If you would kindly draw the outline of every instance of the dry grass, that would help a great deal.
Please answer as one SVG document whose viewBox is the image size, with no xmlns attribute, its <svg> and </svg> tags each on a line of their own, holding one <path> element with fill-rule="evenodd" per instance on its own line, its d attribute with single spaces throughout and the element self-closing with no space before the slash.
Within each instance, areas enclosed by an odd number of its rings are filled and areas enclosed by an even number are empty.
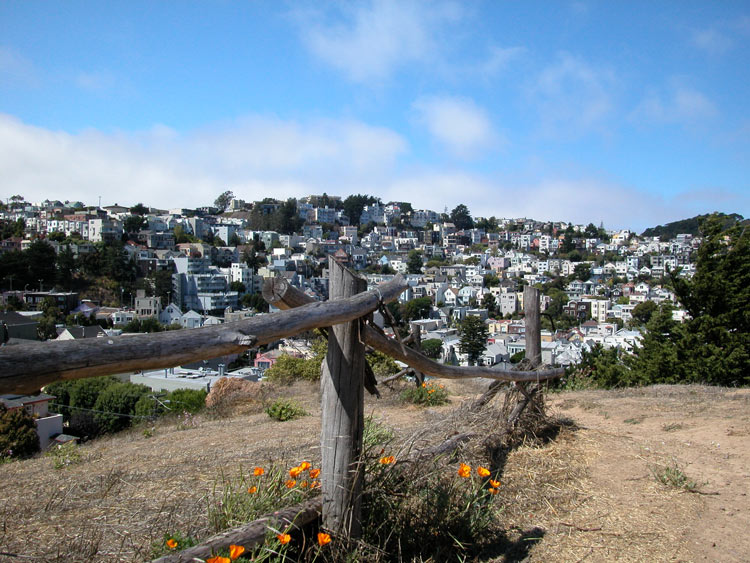
<svg viewBox="0 0 750 563">
<path fill-rule="evenodd" d="M 168 533 L 205 537 L 210 531 L 206 508 L 220 473 L 274 462 L 291 465 L 302 459 L 319 461 L 320 408 L 317 385 L 300 383 L 290 387 L 268 387 L 262 398 L 294 397 L 311 415 L 280 424 L 250 405 L 237 404 L 222 416 L 199 415 L 197 427 L 179 430 L 175 421 L 159 421 L 148 439 L 139 428 L 81 446 L 82 462 L 55 471 L 49 458 L 41 457 L 0 466 L 0 551 L 43 561 L 141 561 L 149 559 L 152 544 Z M 399 387 L 381 390 L 383 399 L 366 398 L 366 412 L 395 431 L 399 458 L 460 433 L 479 435 L 443 463 L 492 463 L 501 474 L 502 485 L 497 500 L 503 507 L 498 537 L 489 542 L 478 561 L 510 561 L 527 557 L 531 561 L 659 561 L 692 559 L 684 540 L 703 499 L 660 484 L 646 469 L 670 459 L 624 435 L 597 429 L 576 429 L 573 425 L 548 426 L 539 415 L 528 427 L 533 431 L 509 436 L 498 422 L 504 414 L 500 396 L 479 413 L 471 413 L 465 406 L 487 387 L 484 383 L 447 382 L 453 396 L 451 406 L 422 409 L 398 401 Z M 687 420 L 704 414 L 714 402 L 731 397 L 722 390 L 656 387 L 651 390 L 567 392 L 560 400 L 563 414 L 577 407 L 593 416 L 597 408 L 619 413 L 611 421 L 620 423 L 630 415 L 631 403 L 648 398 L 659 402 L 668 420 Z M 724 416 L 736 418 L 747 406 L 747 397 Z M 516 447 L 497 456 L 498 447 L 512 443 Z M 625 426 L 637 433 L 644 424 Z M 747 425 L 732 430 L 741 436 Z M 686 431 L 677 429 L 667 436 Z"/>
</svg>

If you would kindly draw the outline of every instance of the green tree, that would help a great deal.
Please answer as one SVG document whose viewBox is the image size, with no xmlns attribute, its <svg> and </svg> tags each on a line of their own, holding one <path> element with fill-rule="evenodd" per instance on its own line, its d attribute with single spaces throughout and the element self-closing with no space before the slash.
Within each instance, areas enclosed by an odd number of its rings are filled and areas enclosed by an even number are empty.
<svg viewBox="0 0 750 563">
<path fill-rule="evenodd" d="M 658 308 L 657 304 L 655 302 L 648 300 L 636 305 L 632 311 L 632 326 L 639 326 L 646 325 Z"/>
<path fill-rule="evenodd" d="M 343 202 L 343 208 L 346 215 L 350 220 L 350 225 L 360 225 L 360 219 L 364 206 L 373 204 L 379 202 L 379 199 L 373 196 L 358 194 L 348 196 Z"/>
<path fill-rule="evenodd" d="M 574 279 L 577 279 L 584 282 L 590 278 L 591 272 L 591 268 L 590 264 L 586 263 L 580 263 L 575 266 L 573 275 Z"/>
<path fill-rule="evenodd" d="M 148 226 L 148 222 L 146 218 L 142 216 L 138 215 L 129 215 L 123 222 L 123 231 L 127 234 L 131 235 L 136 234 Z"/>
<path fill-rule="evenodd" d="M 411 320 L 415 320 L 425 318 L 428 316 L 431 309 L 432 301 L 430 297 L 422 297 L 413 299 L 405 303 L 402 308 L 402 318 L 408 321 Z"/>
<path fill-rule="evenodd" d="M 471 315 L 464 318 L 461 322 L 458 329 L 459 341 L 459 348 L 461 352 L 468 355 L 468 359 L 469 365 L 475 365 L 486 348 L 489 332 L 487 326 L 480 317 Z"/>
<path fill-rule="evenodd" d="M 219 212 L 223 212 L 228 208 L 231 201 L 234 197 L 233 191 L 227 190 L 218 196 L 214 202 L 215 207 L 216 207 L 221 211 Z"/>
<path fill-rule="evenodd" d="M 130 213 L 137 215 L 147 215 L 149 211 L 149 210 L 146 206 L 141 203 L 137 203 L 137 204 L 129 209 Z"/>
<path fill-rule="evenodd" d="M 246 294 L 242 296 L 241 301 L 243 307 L 255 309 L 258 312 L 268 312 L 269 308 L 268 303 L 263 299 L 262 295 L 256 294 L 250 294 L 246 293 Z"/>
<path fill-rule="evenodd" d="M 420 274 L 422 267 L 423 263 L 422 256 L 420 252 L 416 250 L 409 251 L 407 262 L 407 267 L 408 273 L 413 274 Z"/>
<path fill-rule="evenodd" d="M 207 393 L 204 389 L 199 390 L 191 389 L 178 389 L 171 392 L 168 397 L 169 405 L 173 412 L 182 412 L 186 411 L 194 414 L 204 409 Z"/>
<path fill-rule="evenodd" d="M 39 440 L 34 419 L 23 408 L 15 409 L 7 409 L 4 404 L 0 403 L 0 458 L 11 457 L 17 458 L 29 456 L 39 451 L 40 447 Z"/>
<path fill-rule="evenodd" d="M 460 204 L 451 211 L 450 217 L 451 221 L 455 226 L 457 230 L 473 229 L 474 223 L 468 208 L 465 204 Z"/>
<path fill-rule="evenodd" d="M 148 387 L 127 382 L 121 382 L 109 386 L 100 393 L 94 406 L 94 418 L 96 422 L 104 432 L 117 432 L 131 425 L 132 417 L 135 413 L 135 405 L 142 396 L 150 391 Z"/>
<path fill-rule="evenodd" d="M 433 359 L 439 359 L 442 349 L 442 340 L 436 338 L 423 340 L 421 344 L 422 348 L 422 353 L 426 356 Z"/>
<path fill-rule="evenodd" d="M 492 293 L 485 293 L 482 299 L 482 306 L 488 310 L 488 313 L 493 315 L 497 313 L 497 306 L 495 298 Z"/>
</svg>

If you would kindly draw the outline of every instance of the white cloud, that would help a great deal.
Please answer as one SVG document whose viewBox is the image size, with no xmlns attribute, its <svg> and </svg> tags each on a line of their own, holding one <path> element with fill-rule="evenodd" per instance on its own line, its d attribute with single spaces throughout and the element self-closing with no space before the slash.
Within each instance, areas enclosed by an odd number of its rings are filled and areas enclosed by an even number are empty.
<svg viewBox="0 0 750 563">
<path fill-rule="evenodd" d="M 479 64 L 477 68 L 480 74 L 486 76 L 493 76 L 506 69 L 512 61 L 516 59 L 526 52 L 526 48 L 517 46 L 504 48 L 496 46 L 490 48 L 490 53 L 486 60 Z"/>
<path fill-rule="evenodd" d="M 477 105 L 470 99 L 453 97 L 424 97 L 414 101 L 413 108 L 416 112 L 418 121 L 426 127 L 430 134 L 448 149 L 452 153 L 463 158 L 474 158 L 484 151 L 502 143 L 502 139 L 494 130 L 491 122 L 485 110 Z"/>
<path fill-rule="evenodd" d="M 666 199 L 605 178 L 551 172 L 533 181 L 476 174 L 458 168 L 432 169 L 413 164 L 406 171 L 400 161 L 409 149 L 406 141 L 392 131 L 353 121 L 324 120 L 313 122 L 298 122 L 266 117 L 251 117 L 183 135 L 161 124 L 137 133 L 104 133 L 93 129 L 75 134 L 28 125 L 11 116 L 0 114 L 0 168 L 3 172 L 1 199 L 20 193 L 29 200 L 68 199 L 95 205 L 101 195 L 103 204 L 120 203 L 128 206 L 139 202 L 163 208 L 209 205 L 218 194 L 229 188 L 239 197 L 248 200 L 274 197 L 282 199 L 324 192 L 344 196 L 354 193 L 368 193 L 387 200 L 410 201 L 416 207 L 439 211 L 465 203 L 474 216 L 519 216 L 584 223 L 604 221 L 605 226 L 640 228 L 713 210 L 722 205 L 721 211 L 741 211 L 749 206 L 748 196 L 716 188 L 697 190 Z"/>
<path fill-rule="evenodd" d="M 733 39 L 721 31 L 715 28 L 706 28 L 708 29 L 697 30 L 693 32 L 691 40 L 695 46 L 712 54 L 721 54 L 731 49 L 734 43 Z"/>
<path fill-rule="evenodd" d="M 365 3 L 342 4 L 340 13 L 334 14 L 308 11 L 302 16 L 298 17 L 303 39 L 313 53 L 325 62 L 342 71 L 353 81 L 361 82 L 386 79 L 399 66 L 432 59 L 441 48 L 436 36 L 441 26 L 460 17 L 460 9 L 458 5 L 446 2 L 402 2 L 394 0 L 373 0 Z M 340 21 L 332 23 L 334 18 Z"/>
<path fill-rule="evenodd" d="M 699 91 L 685 86 L 678 85 L 671 88 L 666 95 L 653 91 L 647 94 L 631 114 L 631 119 L 638 122 L 677 123 L 688 124 L 703 120 L 710 119 L 718 115 L 718 110 L 713 102 L 705 95 Z"/>
<path fill-rule="evenodd" d="M 613 97 L 616 80 L 615 73 L 606 69 L 596 69 L 581 59 L 565 52 L 558 56 L 558 61 L 544 69 L 539 73 L 530 89 L 530 99 L 535 105 L 540 117 L 544 134 L 555 136 L 576 136 L 593 131 L 604 132 L 604 122 L 611 114 L 614 106 Z"/>
<path fill-rule="evenodd" d="M 226 189 L 232 189 L 238 196 L 247 199 L 296 196 L 326 190 L 330 193 L 346 192 L 349 186 L 365 179 L 373 188 L 396 166 L 398 158 L 409 149 L 404 139 L 388 129 L 369 126 L 360 122 L 327 120 L 305 123 L 258 117 L 253 117 L 181 135 L 165 126 L 157 126 L 147 132 L 107 134 L 94 130 L 73 134 L 28 125 L 11 116 L 0 114 L 0 167 L 3 171 L 2 198 L 18 192 L 30 200 L 60 198 L 95 203 L 100 194 L 105 202 L 133 203 L 140 201 L 163 207 L 205 205 Z"/>
</svg>

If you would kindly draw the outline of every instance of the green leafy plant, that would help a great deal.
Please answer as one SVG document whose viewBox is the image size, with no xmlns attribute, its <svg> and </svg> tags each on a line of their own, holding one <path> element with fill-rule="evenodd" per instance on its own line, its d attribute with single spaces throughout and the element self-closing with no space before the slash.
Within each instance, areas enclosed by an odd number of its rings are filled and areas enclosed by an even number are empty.
<svg viewBox="0 0 750 563">
<path fill-rule="evenodd" d="M 402 401 L 425 406 L 439 406 L 449 403 L 449 395 L 444 385 L 431 382 L 427 382 L 417 387 L 409 387 L 400 393 L 400 397 Z"/>
<path fill-rule="evenodd" d="M 650 468 L 653 476 L 661 483 L 666 486 L 679 489 L 683 489 L 689 491 L 693 491 L 697 489 L 698 485 L 696 482 L 688 478 L 684 472 L 674 462 L 668 465 L 655 465 Z"/>
<path fill-rule="evenodd" d="M 49 449 L 45 455 L 52 459 L 53 467 L 58 470 L 62 469 L 69 466 L 81 463 L 83 459 L 78 446 L 74 441 L 70 441 L 64 444 L 60 444 Z"/>
<path fill-rule="evenodd" d="M 266 408 L 265 411 L 270 417 L 282 422 L 292 420 L 304 416 L 308 414 L 303 407 L 294 401 L 287 399 L 278 399 Z"/>
</svg>

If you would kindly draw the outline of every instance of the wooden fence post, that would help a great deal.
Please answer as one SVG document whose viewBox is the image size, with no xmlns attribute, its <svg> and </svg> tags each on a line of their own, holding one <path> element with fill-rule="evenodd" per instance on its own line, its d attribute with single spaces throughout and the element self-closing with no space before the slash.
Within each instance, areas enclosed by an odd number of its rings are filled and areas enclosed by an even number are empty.
<svg viewBox="0 0 750 563">
<path fill-rule="evenodd" d="M 527 285 L 524 288 L 523 300 L 524 299 L 525 336 L 526 344 L 526 357 L 530 363 L 530 368 L 535 368 L 541 364 L 541 327 L 540 306 L 539 289 Z"/>
<path fill-rule="evenodd" d="M 321 435 L 323 514 L 323 526 L 337 533 L 344 533 L 354 538 L 361 536 L 361 495 L 363 480 L 363 469 L 359 464 L 362 450 L 365 350 L 361 333 L 361 319 L 334 326 L 329 332 L 327 353 L 321 376 L 322 426 Z M 349 297 L 366 290 L 366 280 L 360 278 L 329 258 L 329 301 Z"/>
<path fill-rule="evenodd" d="M 411 332 L 413 347 L 417 352 L 422 352 L 421 339 L 421 328 L 418 324 L 412 323 L 411 326 Z M 416 369 L 414 372 L 415 380 L 418 387 L 424 382 L 425 378 L 424 374 Z"/>
</svg>

